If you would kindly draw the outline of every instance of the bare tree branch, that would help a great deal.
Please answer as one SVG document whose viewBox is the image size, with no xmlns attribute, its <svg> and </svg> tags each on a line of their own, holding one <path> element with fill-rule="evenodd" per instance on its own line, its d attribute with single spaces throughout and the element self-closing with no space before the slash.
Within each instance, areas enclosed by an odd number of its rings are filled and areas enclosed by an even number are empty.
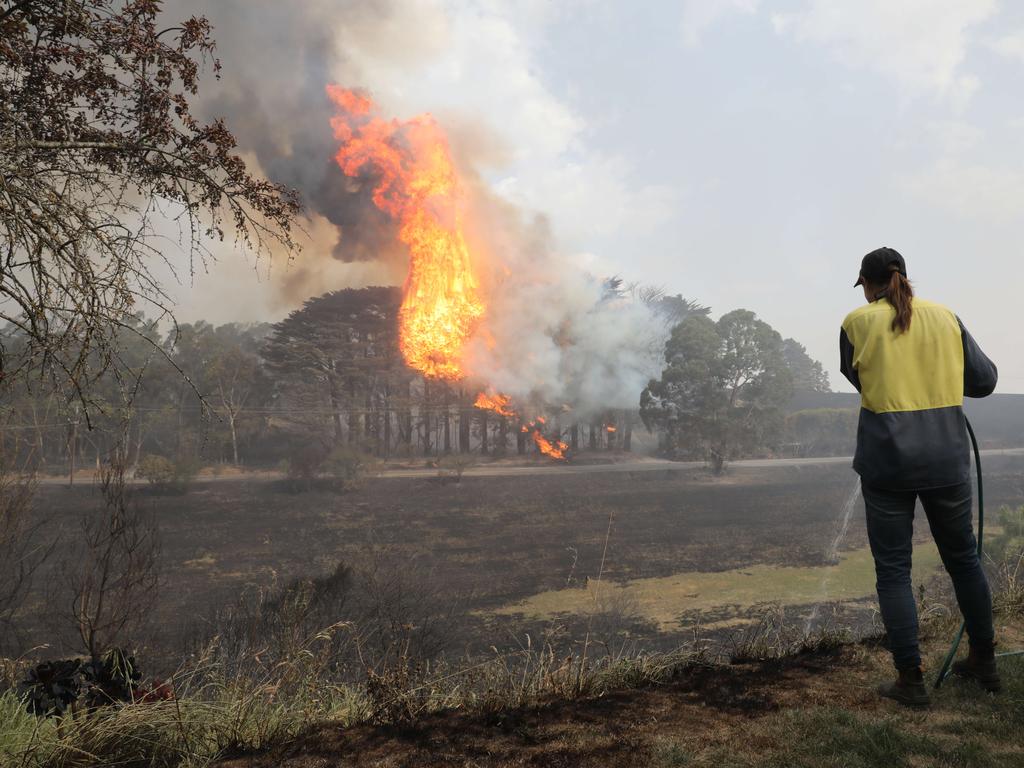
<svg viewBox="0 0 1024 768">
<path fill-rule="evenodd" d="M 294 249 L 291 232 L 300 209 L 296 193 L 250 173 L 237 153 L 234 136 L 220 119 L 204 125 L 191 114 L 190 102 L 198 92 L 200 65 L 211 60 L 214 45 L 209 23 L 200 16 L 160 29 L 160 4 L 147 0 L 25 0 L 0 12 L 0 318 L 16 326 L 29 340 L 15 359 L 0 346 L 0 380 L 25 367 L 42 372 L 71 398 L 80 400 L 89 421 L 88 384 L 119 361 L 114 342 L 124 319 L 148 308 L 170 318 L 170 303 L 153 265 L 175 268 L 168 249 L 167 225 L 180 227 L 176 246 L 194 272 L 194 262 L 213 258 L 208 245 L 230 234 L 239 246 L 265 255 L 273 245 Z M 212 58 L 215 76 L 220 64 Z"/>
</svg>

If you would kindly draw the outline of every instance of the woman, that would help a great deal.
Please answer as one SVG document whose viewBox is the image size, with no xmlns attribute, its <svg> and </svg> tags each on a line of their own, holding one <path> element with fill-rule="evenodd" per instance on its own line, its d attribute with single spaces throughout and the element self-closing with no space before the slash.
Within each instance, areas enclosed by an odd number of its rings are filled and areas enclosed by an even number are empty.
<svg viewBox="0 0 1024 768">
<path fill-rule="evenodd" d="M 989 586 L 979 561 L 972 524 L 972 488 L 970 480 L 970 451 L 962 405 L 964 396 L 983 397 L 993 393 L 998 373 L 953 312 L 943 306 L 914 297 L 903 257 L 892 248 L 880 248 L 864 256 L 856 286 L 862 286 L 868 303 L 847 315 L 840 334 L 841 371 L 862 395 L 854 468 L 861 477 L 869 540 L 875 564 L 879 605 L 898 675 L 896 682 L 881 686 L 878 693 L 910 706 L 928 706 L 929 698 L 923 681 L 918 643 L 918 624 L 911 582 L 912 533 L 916 500 L 920 498 L 944 565 L 952 580 L 970 641 L 969 657 L 954 666 L 954 673 L 975 679 L 990 692 L 1000 689 L 994 658 L 994 637 Z"/>
</svg>

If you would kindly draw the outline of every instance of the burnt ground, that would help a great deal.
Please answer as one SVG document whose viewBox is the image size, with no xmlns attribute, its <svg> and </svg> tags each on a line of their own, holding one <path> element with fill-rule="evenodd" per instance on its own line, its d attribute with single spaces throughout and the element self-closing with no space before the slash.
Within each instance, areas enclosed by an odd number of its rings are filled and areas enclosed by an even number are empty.
<svg viewBox="0 0 1024 768">
<path fill-rule="evenodd" d="M 697 667 L 681 673 L 678 678 L 656 687 L 613 692 L 602 697 L 578 701 L 552 700 L 532 707 L 488 715 L 454 711 L 431 715 L 410 726 L 360 726 L 346 729 L 330 723 L 317 726 L 290 743 L 261 756 L 244 756 L 225 763 L 234 768 L 264 766 L 316 766 L 541 765 L 574 767 L 579 765 L 650 766 L 652 757 L 646 737 L 652 730 L 702 732 L 730 725 L 742 728 L 745 723 L 798 702 L 794 693 L 839 665 L 849 664 L 849 653 L 779 662 L 718 667 Z"/>
<path fill-rule="evenodd" d="M 1024 765 L 1024 754 L 1018 736 L 1024 713 L 1024 664 L 1019 657 L 999 661 L 1005 689 L 1000 695 L 985 694 L 972 683 L 952 678 L 932 698 L 932 707 L 925 711 L 908 710 L 875 695 L 875 686 L 893 673 L 886 650 L 867 642 L 778 660 L 686 668 L 669 682 L 578 700 L 554 700 L 497 714 L 451 710 L 431 715 L 405 727 L 321 723 L 263 753 L 236 756 L 222 762 L 223 768 L 311 768 L 376 766 L 394 768 L 545 766 L 553 768 L 639 768 L 772 766 L 782 768 L 929 766 L 981 768 Z M 948 642 L 948 626 L 923 644 L 929 685 Z M 1008 646 L 1021 645 L 1024 623 L 1018 615 L 997 620 L 997 633 Z"/>
<path fill-rule="evenodd" d="M 297 576 L 327 573 L 340 562 L 360 562 L 375 553 L 386 552 L 389 563 L 413 564 L 477 612 L 596 577 L 608 537 L 604 579 L 619 580 L 661 576 L 684 571 L 719 571 L 759 564 L 814 565 L 823 563 L 839 509 L 854 483 L 853 471 L 842 465 L 739 469 L 717 479 L 698 469 L 658 471 L 463 478 L 460 484 L 443 484 L 434 478 L 376 478 L 363 489 L 343 496 L 321 491 L 293 495 L 279 482 L 246 478 L 196 484 L 183 496 L 157 496 L 138 491 L 136 501 L 155 516 L 162 537 L 163 586 L 153 623 L 168 629 L 231 600 L 247 588 L 270 585 Z M 38 504 L 51 521 L 72 536 L 80 510 L 99 501 L 95 487 L 40 486 Z M 1007 457 L 987 460 L 986 487 L 989 509 L 1024 501 L 1024 459 Z M 843 549 L 866 547 L 862 513 L 858 508 Z"/>
</svg>

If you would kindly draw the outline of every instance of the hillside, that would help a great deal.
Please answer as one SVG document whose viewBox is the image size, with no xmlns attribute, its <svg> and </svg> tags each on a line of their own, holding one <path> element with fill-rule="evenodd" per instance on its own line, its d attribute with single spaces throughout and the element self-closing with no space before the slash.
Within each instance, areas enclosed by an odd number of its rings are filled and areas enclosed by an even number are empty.
<svg viewBox="0 0 1024 768">
<path fill-rule="evenodd" d="M 986 398 L 965 400 L 965 410 L 983 446 L 992 447 L 1019 447 L 1024 444 L 1024 394 L 996 394 Z M 837 393 L 800 392 L 793 397 L 786 408 L 788 413 L 814 409 L 859 409 L 859 396 L 855 393 Z"/>
</svg>

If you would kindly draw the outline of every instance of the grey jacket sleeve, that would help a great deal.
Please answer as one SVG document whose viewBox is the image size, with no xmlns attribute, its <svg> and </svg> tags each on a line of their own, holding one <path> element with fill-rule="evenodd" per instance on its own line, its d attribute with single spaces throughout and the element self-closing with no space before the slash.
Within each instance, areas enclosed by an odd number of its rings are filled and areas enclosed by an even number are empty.
<svg viewBox="0 0 1024 768">
<path fill-rule="evenodd" d="M 861 385 L 857 371 L 853 366 L 853 360 L 854 348 L 847 335 L 845 329 L 841 329 L 840 336 L 840 369 L 843 374 L 855 388 L 859 393 L 861 390 Z"/>
<path fill-rule="evenodd" d="M 969 397 L 978 398 L 989 396 L 994 390 L 998 380 L 998 371 L 994 363 L 987 357 L 967 330 L 958 316 L 958 321 L 961 331 L 964 355 L 964 394 Z"/>
</svg>

